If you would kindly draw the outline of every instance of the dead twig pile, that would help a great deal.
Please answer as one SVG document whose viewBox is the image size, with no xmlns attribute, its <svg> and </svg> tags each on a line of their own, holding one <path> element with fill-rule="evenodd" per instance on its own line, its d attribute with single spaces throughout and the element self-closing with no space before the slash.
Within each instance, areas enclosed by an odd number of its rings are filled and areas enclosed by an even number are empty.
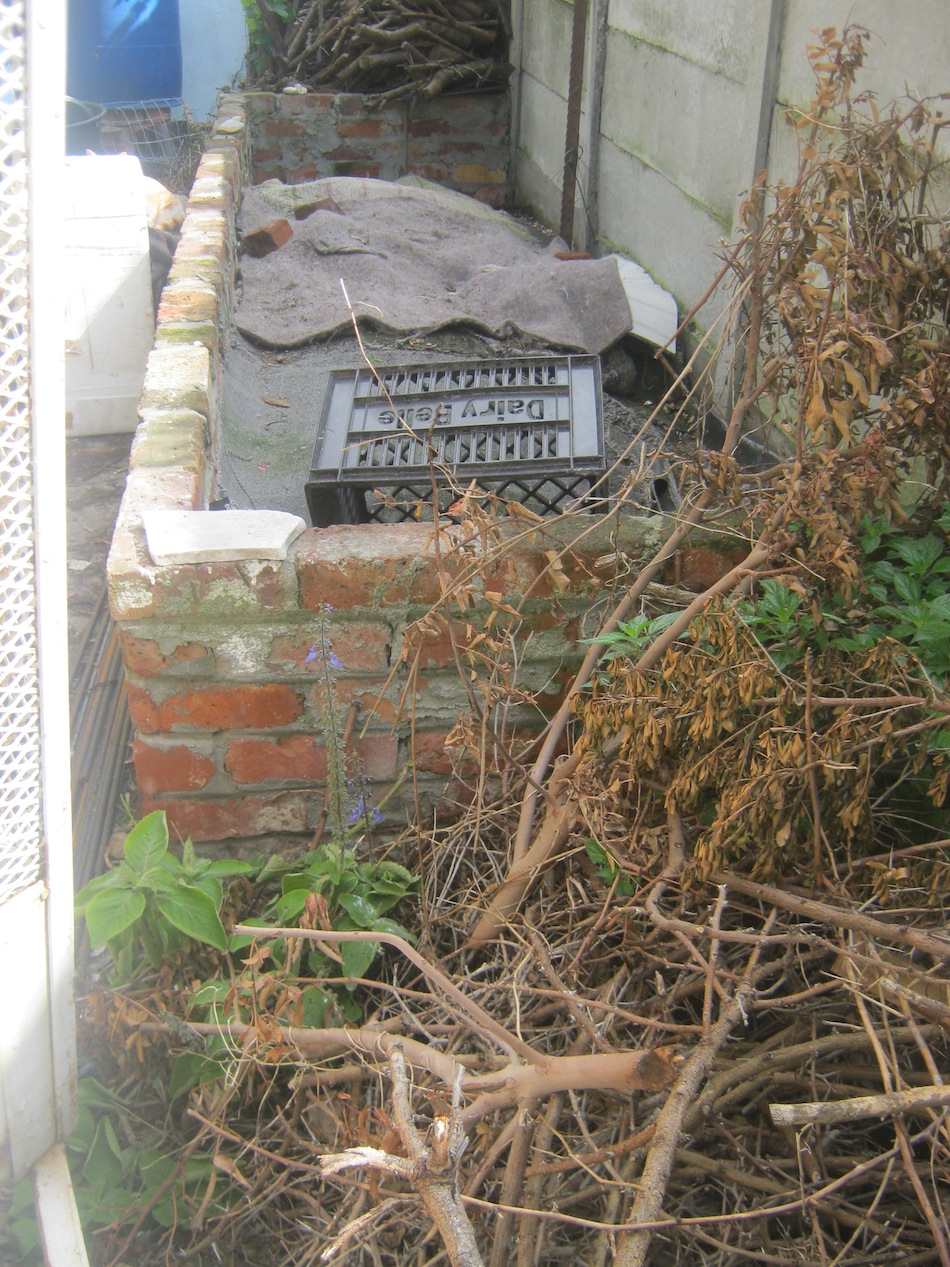
<svg viewBox="0 0 950 1267">
<path fill-rule="evenodd" d="M 410 97 L 427 100 L 446 92 L 503 87 L 512 69 L 503 56 L 507 38 L 507 5 L 501 0 L 455 0 L 451 4 L 433 0 L 299 0 L 279 8 L 268 0 L 256 0 L 256 20 L 251 23 L 258 79 L 271 85 L 298 81 L 314 89 L 369 93 L 375 103 Z"/>
</svg>

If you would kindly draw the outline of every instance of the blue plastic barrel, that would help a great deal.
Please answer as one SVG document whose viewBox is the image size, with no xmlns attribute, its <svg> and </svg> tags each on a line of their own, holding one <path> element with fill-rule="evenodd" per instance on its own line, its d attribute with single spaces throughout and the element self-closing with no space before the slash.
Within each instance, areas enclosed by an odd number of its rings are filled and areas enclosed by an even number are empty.
<svg viewBox="0 0 950 1267">
<path fill-rule="evenodd" d="M 182 84 L 182 59 L 178 0 L 68 0 L 68 60 L 67 91 L 70 96 L 82 101 L 99 103 L 110 108 L 144 103 L 174 106 L 180 104 Z"/>
</svg>

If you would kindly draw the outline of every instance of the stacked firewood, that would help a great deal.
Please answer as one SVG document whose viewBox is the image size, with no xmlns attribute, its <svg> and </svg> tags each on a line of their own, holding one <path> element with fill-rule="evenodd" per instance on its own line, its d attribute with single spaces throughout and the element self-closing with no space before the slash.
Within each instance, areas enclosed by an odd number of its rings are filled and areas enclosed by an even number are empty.
<svg viewBox="0 0 950 1267">
<path fill-rule="evenodd" d="M 279 87 L 296 82 L 312 88 L 366 93 L 379 102 L 405 97 L 431 99 L 446 91 L 498 86 L 505 83 L 512 69 L 505 59 L 508 34 L 508 0 L 291 0 L 277 12 L 272 0 L 256 0 L 260 16 L 258 50 L 263 53 L 260 80 Z"/>
</svg>

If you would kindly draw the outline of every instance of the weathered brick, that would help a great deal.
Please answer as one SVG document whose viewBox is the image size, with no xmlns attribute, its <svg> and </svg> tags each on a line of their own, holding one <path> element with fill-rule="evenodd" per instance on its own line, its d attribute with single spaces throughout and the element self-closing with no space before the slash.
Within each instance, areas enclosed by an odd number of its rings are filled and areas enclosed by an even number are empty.
<svg viewBox="0 0 950 1267">
<path fill-rule="evenodd" d="M 506 180 L 506 172 L 501 168 L 490 168 L 482 163 L 458 163 L 452 167 L 452 179 L 459 184 L 481 186 L 501 184 Z"/>
<path fill-rule="evenodd" d="M 303 833 L 309 831 L 308 796 L 296 790 L 265 795 L 261 794 L 223 798 L 178 798 L 149 794 L 143 797 L 142 810 L 146 814 L 158 809 L 166 811 L 170 831 L 180 839 L 190 838 L 195 841 L 216 841 L 284 833 Z"/>
<path fill-rule="evenodd" d="M 448 777 L 455 773 L 472 774 L 478 769 L 479 763 L 474 754 L 467 753 L 454 746 L 449 748 L 446 742 L 451 731 L 445 728 L 435 729 L 422 729 L 417 727 L 413 733 L 410 746 L 410 755 L 415 769 L 419 772 Z"/>
<path fill-rule="evenodd" d="M 326 624 L 326 638 L 329 654 L 335 658 L 336 664 L 331 664 L 331 672 L 386 673 L 390 665 L 391 635 L 389 627 L 378 622 L 335 620 Z M 295 632 L 292 637 L 280 636 L 273 640 L 269 663 L 276 666 L 288 665 L 310 676 L 319 676 L 325 672 L 320 646 L 324 631 L 312 625 Z"/>
<path fill-rule="evenodd" d="M 318 610 L 324 603 L 343 610 L 368 607 L 384 608 L 402 602 L 429 605 L 439 600 L 441 593 L 438 571 L 433 565 L 431 529 L 423 524 L 340 525 L 304 533 L 297 541 L 295 558 L 300 588 L 300 604 L 305 609 Z M 451 575 L 462 571 L 458 564 Z"/>
<path fill-rule="evenodd" d="M 214 288 L 200 283 L 197 279 L 185 279 L 167 283 L 163 291 L 157 317 L 158 323 L 173 322 L 218 322 L 218 298 Z"/>
<path fill-rule="evenodd" d="M 294 211 L 295 218 L 299 221 L 308 218 L 317 211 L 328 211 L 340 215 L 345 215 L 344 211 L 332 197 L 324 197 L 313 201 L 297 205 Z"/>
<path fill-rule="evenodd" d="M 228 745 L 224 764 L 235 783 L 240 785 L 255 784 L 276 780 L 303 782 L 322 781 L 327 777 L 327 751 L 310 735 L 293 735 L 274 740 L 256 737 L 245 737 L 232 740 Z"/>
<path fill-rule="evenodd" d="M 208 730 L 265 729 L 289 725 L 301 718 L 304 706 L 300 693 L 285 684 L 195 686 L 158 700 L 146 689 L 130 683 L 128 687 L 129 710 L 135 728 L 145 734 L 167 733 L 179 728 Z"/>
<path fill-rule="evenodd" d="M 263 257 L 277 250 L 291 240 L 293 233 L 291 225 L 285 218 L 279 217 L 244 234 L 242 241 L 244 251 L 255 257 Z"/>
<path fill-rule="evenodd" d="M 206 460 L 206 419 L 196 412 L 187 410 L 145 411 L 132 443 L 129 461 L 130 468 L 177 467 L 194 473 L 203 480 Z"/>
<path fill-rule="evenodd" d="M 307 163 L 295 168 L 291 173 L 291 183 L 302 183 L 317 179 L 321 174 L 314 163 Z"/>
<path fill-rule="evenodd" d="M 192 642 L 177 645 L 167 654 L 162 652 L 157 639 L 137 637 L 121 628 L 119 636 L 124 664 L 129 671 L 140 676 L 155 676 L 169 671 L 178 672 L 192 668 L 206 674 L 213 672 L 213 653 L 203 644 Z"/>
<path fill-rule="evenodd" d="M 377 117 L 359 119 L 349 122 L 339 121 L 336 130 L 338 135 L 342 138 L 354 138 L 358 139 L 371 138 L 378 138 L 384 135 L 386 130 L 382 119 Z"/>
<path fill-rule="evenodd" d="M 190 343 L 177 346 L 154 346 L 148 358 L 140 406 L 142 410 L 180 409 L 193 410 L 207 418 L 212 418 L 216 392 L 212 376 L 212 360 L 208 349 L 199 343 Z"/>
<path fill-rule="evenodd" d="M 305 133 L 305 126 L 300 120 L 280 117 L 273 117 L 264 122 L 263 129 L 266 136 L 273 137 L 302 137 Z"/>
<path fill-rule="evenodd" d="M 225 768 L 236 784 L 243 786 L 279 781 L 290 782 L 324 782 L 328 774 L 327 749 L 315 735 L 292 735 L 274 739 L 247 737 L 234 739 L 228 745 L 225 761 Z M 392 735 L 368 735 L 359 739 L 351 750 L 359 765 L 361 776 L 372 782 L 390 782 L 396 775 L 398 744 Z"/>
<path fill-rule="evenodd" d="M 396 705 L 392 697 L 393 687 L 387 692 L 387 679 L 382 676 L 369 678 L 348 678 L 329 683 L 329 689 L 336 707 L 345 709 L 355 702 L 360 706 L 360 725 L 370 717 L 385 725 L 392 724 L 396 718 Z M 308 698 L 312 714 L 319 720 L 327 706 L 327 685 L 322 683 L 310 690 Z"/>
<path fill-rule="evenodd" d="M 216 764 L 210 752 L 197 751 L 192 745 L 177 745 L 169 747 L 153 746 L 137 738 L 132 745 L 137 785 L 142 792 L 149 793 L 198 791 L 205 787 L 216 772 Z"/>
<path fill-rule="evenodd" d="M 333 161 L 332 166 L 332 175 L 368 179 L 380 179 L 382 175 L 382 169 L 379 163 L 357 160 Z M 312 176 L 305 179 L 312 179 Z"/>
<path fill-rule="evenodd" d="M 681 551 L 667 570 L 667 579 L 697 593 L 702 592 L 721 579 L 740 562 L 747 552 L 741 547 L 720 547 L 712 545 L 697 545 Z"/>
</svg>

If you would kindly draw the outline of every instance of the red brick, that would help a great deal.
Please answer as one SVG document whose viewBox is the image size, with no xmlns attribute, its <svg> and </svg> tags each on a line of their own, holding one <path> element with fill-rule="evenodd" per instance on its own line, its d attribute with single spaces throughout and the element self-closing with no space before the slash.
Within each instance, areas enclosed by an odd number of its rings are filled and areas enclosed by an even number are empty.
<svg viewBox="0 0 950 1267">
<path fill-rule="evenodd" d="M 312 163 L 301 165 L 291 173 L 291 183 L 301 183 L 314 180 L 318 178 L 320 174 L 316 165 Z"/>
<path fill-rule="evenodd" d="M 328 211 L 340 215 L 345 215 L 344 211 L 332 197 L 323 197 L 310 202 L 298 205 L 295 209 L 295 217 L 298 221 L 306 219 L 317 211 Z"/>
<path fill-rule="evenodd" d="M 244 234 L 242 241 L 246 252 L 255 257 L 263 257 L 275 251 L 287 243 L 293 237 L 293 230 L 289 222 L 283 218 L 278 218 Z"/>
<path fill-rule="evenodd" d="M 339 670 L 343 672 L 372 673 L 384 674 L 389 670 L 391 649 L 389 628 L 379 623 L 352 621 L 335 621 L 327 625 L 326 634 L 331 654 L 339 661 Z M 321 656 L 310 658 L 320 636 L 314 627 L 300 631 L 294 638 L 280 637 L 274 639 L 269 660 L 272 665 L 292 665 L 306 674 L 320 676 L 324 671 Z"/>
<path fill-rule="evenodd" d="M 297 119 L 277 118 L 269 118 L 264 123 L 264 133 L 270 137 L 301 137 L 305 135 L 305 125 Z"/>
<path fill-rule="evenodd" d="M 364 111 L 365 105 L 365 100 L 362 94 L 341 94 L 333 98 L 341 115 L 350 116 L 360 114 Z"/>
<path fill-rule="evenodd" d="M 218 798 L 179 799 L 150 795 L 143 796 L 142 811 L 144 815 L 158 809 L 166 812 L 171 833 L 182 839 L 189 837 L 195 841 L 217 841 L 232 838 L 245 838 L 282 832 L 303 833 L 310 829 L 307 810 L 307 795 L 299 790 L 264 795 Z"/>
<path fill-rule="evenodd" d="M 328 773 L 327 750 L 313 735 L 293 735 L 274 740 L 248 737 L 233 740 L 228 746 L 225 767 L 235 783 L 243 786 L 275 780 L 302 782 L 325 782 Z M 354 747 L 362 776 L 373 782 L 388 782 L 396 777 L 398 741 L 391 735 L 369 735 L 360 739 Z"/>
<path fill-rule="evenodd" d="M 155 748 L 136 738 L 133 747 L 133 755 L 137 784 L 140 790 L 147 793 L 198 791 L 205 787 L 217 771 L 214 760 L 183 745 L 170 748 Z"/>
<path fill-rule="evenodd" d="M 507 203 L 507 194 L 504 186 L 486 186 L 475 190 L 471 196 L 476 200 L 495 209 L 499 209 L 505 207 Z"/>
<path fill-rule="evenodd" d="M 699 594 L 721 579 L 742 560 L 746 552 L 741 548 L 720 549 L 712 546 L 697 546 L 682 551 L 677 555 L 671 568 L 667 570 L 667 579 Z"/>
<path fill-rule="evenodd" d="M 441 136 L 450 134 L 452 130 L 451 124 L 442 119 L 411 120 L 408 126 L 409 136 L 423 138 L 434 136 Z"/>
<path fill-rule="evenodd" d="M 436 163 L 432 162 L 424 163 L 411 162 L 410 167 L 410 174 L 437 183 L 445 183 L 448 179 L 448 166 L 444 163 Z"/>
<path fill-rule="evenodd" d="M 317 610 L 325 603 L 344 610 L 365 607 L 384 608 L 402 601 L 430 605 L 439 599 L 441 592 L 438 574 L 431 551 L 431 530 L 427 525 L 406 524 L 352 526 L 342 525 L 305 533 L 298 539 L 295 557 L 300 590 L 300 606 L 306 609 Z M 452 574 L 462 571 L 460 564 Z"/>
<path fill-rule="evenodd" d="M 270 780 L 292 780 L 300 782 L 324 781 L 327 776 L 326 750 L 310 735 L 294 735 L 275 740 L 247 737 L 233 740 L 228 746 L 224 764 L 235 783 L 241 785 L 260 783 Z"/>
<path fill-rule="evenodd" d="M 380 179 L 381 165 L 377 163 L 350 160 L 332 162 L 332 174 L 338 176 L 344 176 L 368 179 Z"/>
<path fill-rule="evenodd" d="M 180 644 L 168 656 L 162 653 L 157 642 L 151 639 L 137 638 L 121 630 L 119 636 L 124 663 L 129 671 L 144 676 L 152 676 L 167 670 L 177 664 L 181 665 L 206 659 L 213 654 L 206 647 L 199 643 Z"/>
<path fill-rule="evenodd" d="M 213 289 L 196 284 L 179 283 L 166 286 L 163 291 L 157 318 L 158 323 L 183 321 L 198 322 L 202 321 L 217 322 L 218 314 L 217 297 Z"/>
<path fill-rule="evenodd" d="M 336 149 L 326 152 L 323 157 L 328 161 L 335 163 L 345 161 L 359 160 L 363 158 L 361 151 L 348 144 L 341 144 Z"/>
<path fill-rule="evenodd" d="M 129 683 L 128 698 L 131 718 L 136 729 L 147 734 L 169 732 L 175 727 L 207 730 L 264 729 L 287 725 L 299 719 L 303 711 L 303 702 L 299 694 L 287 685 L 278 684 L 199 687 L 172 695 L 163 701 L 157 701 L 144 689 Z"/>
<path fill-rule="evenodd" d="M 445 668 L 455 664 L 453 641 L 461 654 L 471 637 L 463 622 L 453 620 L 449 629 L 442 620 L 438 625 L 423 632 L 418 626 L 408 626 L 404 640 L 403 659 L 410 665 L 416 664 L 423 669 Z"/>
<path fill-rule="evenodd" d="M 381 677 L 369 678 L 348 678 L 332 683 L 331 690 L 335 705 L 346 709 L 355 701 L 361 707 L 360 723 L 371 717 L 384 724 L 394 723 L 397 712 L 392 701 L 384 695 L 385 679 Z M 322 713 L 327 703 L 326 686 L 322 684 L 312 689 L 309 697 L 312 705 L 318 714 Z"/>
<path fill-rule="evenodd" d="M 382 120 L 376 118 L 372 119 L 359 119 L 352 122 L 342 122 L 338 123 L 336 130 L 339 137 L 360 138 L 378 138 L 384 134 L 384 126 Z"/>
<path fill-rule="evenodd" d="M 381 783 L 393 780 L 397 772 L 398 744 L 395 736 L 387 734 L 362 736 L 356 744 L 356 754 L 362 775 L 369 781 Z"/>
<path fill-rule="evenodd" d="M 437 730 L 421 730 L 417 728 L 412 735 L 410 753 L 415 769 L 420 772 L 448 777 L 458 772 L 472 774 L 478 769 L 479 763 L 473 754 L 465 753 L 454 747 L 450 748 L 445 745 L 449 732 L 443 729 Z"/>
</svg>

